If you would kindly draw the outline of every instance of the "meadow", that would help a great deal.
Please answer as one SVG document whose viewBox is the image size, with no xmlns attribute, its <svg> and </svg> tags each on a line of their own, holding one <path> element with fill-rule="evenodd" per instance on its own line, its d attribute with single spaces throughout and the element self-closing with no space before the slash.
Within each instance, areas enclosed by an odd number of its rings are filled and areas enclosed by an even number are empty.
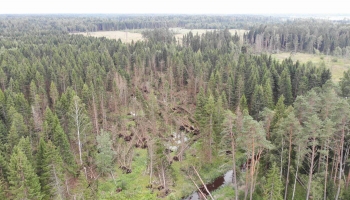
<svg viewBox="0 0 350 200">
<path fill-rule="evenodd" d="M 141 32 L 147 29 L 133 29 L 135 30 L 131 30 L 125 31 L 127 30 L 121 31 L 107 31 L 89 32 L 85 32 L 71 33 L 74 34 L 80 34 L 85 36 L 100 37 L 105 37 L 109 39 L 114 39 L 118 40 L 119 39 L 123 42 L 129 43 L 133 41 L 135 42 L 143 39 Z M 171 28 L 170 30 L 174 31 L 176 39 L 178 40 L 182 40 L 183 36 L 189 33 L 191 31 L 195 36 L 198 32 L 198 35 L 202 35 L 208 31 L 212 31 L 215 29 L 191 29 L 175 28 Z M 233 34 L 236 32 L 242 37 L 245 32 L 247 32 L 247 30 L 239 29 L 229 29 L 230 33 Z"/>
<path fill-rule="evenodd" d="M 315 66 L 320 66 L 324 63 L 326 67 L 330 69 L 332 74 L 332 80 L 335 82 L 339 82 L 342 76 L 343 76 L 343 72 L 348 70 L 349 68 L 350 70 L 350 59 L 341 57 L 337 57 L 328 55 L 321 55 L 302 53 L 297 53 L 293 55 L 289 54 L 291 53 L 286 53 L 271 54 L 272 57 L 280 61 L 281 61 L 287 58 L 291 57 L 294 62 L 298 61 L 302 63 L 312 62 Z"/>
</svg>

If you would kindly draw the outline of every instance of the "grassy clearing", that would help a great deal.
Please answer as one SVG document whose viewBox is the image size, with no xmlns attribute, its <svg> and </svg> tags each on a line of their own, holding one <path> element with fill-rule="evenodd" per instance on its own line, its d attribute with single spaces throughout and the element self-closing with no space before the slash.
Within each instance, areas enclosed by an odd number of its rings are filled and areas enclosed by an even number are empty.
<svg viewBox="0 0 350 200">
<path fill-rule="evenodd" d="M 132 163 L 132 173 L 128 174 L 123 173 L 116 165 L 114 172 L 115 182 L 111 176 L 107 177 L 99 182 L 98 199 L 116 199 L 125 200 L 123 199 L 133 200 L 148 199 L 146 200 L 159 199 L 156 195 L 160 192 L 155 188 L 153 190 L 145 187 L 149 185 L 149 175 L 147 172 L 147 150 L 143 149 L 135 149 L 133 162 Z M 192 182 L 186 175 L 183 168 L 190 168 L 190 166 L 195 165 L 199 160 L 195 157 L 188 155 L 186 159 L 181 162 L 174 162 L 172 163 L 170 172 L 173 184 L 168 186 L 170 186 L 171 194 L 164 198 L 168 200 L 179 200 L 191 194 L 196 189 Z M 223 165 L 228 162 L 223 156 L 215 156 L 212 164 L 207 164 L 197 169 L 201 175 L 202 179 L 207 183 L 222 175 L 229 169 L 230 165 L 229 164 Z M 121 188 L 123 190 L 116 193 L 117 188 Z M 197 178 L 194 174 L 194 177 L 197 181 Z M 197 184 L 201 185 L 199 180 Z"/>
<path fill-rule="evenodd" d="M 101 31 L 97 32 L 89 32 L 71 33 L 74 34 L 79 34 L 84 36 L 101 37 L 105 37 L 109 39 L 117 39 L 115 40 L 121 39 L 122 42 L 128 43 L 132 41 L 136 41 L 143 40 L 142 34 L 140 32 L 120 31 Z"/>
<path fill-rule="evenodd" d="M 150 190 L 145 187 L 149 184 L 149 177 L 146 172 L 147 164 L 147 150 L 141 149 L 135 149 L 134 155 L 134 160 L 132 163 L 132 173 L 127 174 L 123 173 L 121 169 L 116 166 L 115 169 L 115 182 L 112 177 L 107 178 L 99 182 L 99 189 L 98 193 L 99 199 L 121 199 L 119 200 L 128 199 L 156 199 L 156 193 L 154 193 Z M 121 188 L 123 191 L 116 192 L 117 188 Z"/>
<path fill-rule="evenodd" d="M 142 34 L 141 33 L 146 29 L 133 29 L 135 30 L 123 31 L 107 31 L 89 32 L 71 33 L 74 34 L 79 34 L 84 36 L 101 37 L 105 37 L 109 39 L 117 39 L 115 40 L 121 39 L 122 42 L 129 43 L 132 41 L 137 42 L 135 41 L 143 40 Z M 182 37 L 186 34 L 188 34 L 191 30 L 194 35 L 198 33 L 200 36 L 208 31 L 212 31 L 215 29 L 190 29 L 174 28 L 169 29 L 175 31 L 175 37 L 178 39 L 182 40 Z M 247 30 L 237 29 L 231 29 L 229 30 L 231 34 L 235 34 L 235 32 L 237 32 L 239 36 L 243 37 L 243 34 L 248 31 Z"/>
<path fill-rule="evenodd" d="M 312 54 L 301 53 L 297 53 L 291 57 L 294 62 L 298 61 L 302 63 L 306 63 L 310 61 L 317 66 L 319 66 L 324 62 L 325 66 L 331 70 L 332 76 L 332 80 L 335 82 L 339 82 L 343 75 L 343 72 L 348 70 L 349 68 L 350 70 L 350 59 L 345 58 L 341 58 L 333 56 L 320 55 Z M 274 58 L 280 61 L 290 57 L 292 55 L 289 53 L 281 53 L 277 54 L 271 54 L 273 58 Z"/>
</svg>

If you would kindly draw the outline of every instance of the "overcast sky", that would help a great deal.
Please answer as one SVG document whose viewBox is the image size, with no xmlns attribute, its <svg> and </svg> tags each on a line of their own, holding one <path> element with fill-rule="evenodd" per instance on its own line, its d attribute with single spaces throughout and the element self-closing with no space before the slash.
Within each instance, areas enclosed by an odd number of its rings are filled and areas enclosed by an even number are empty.
<svg viewBox="0 0 350 200">
<path fill-rule="evenodd" d="M 343 0 L 0 0 L 0 14 L 15 14 L 34 13 L 38 14 L 55 13 L 134 13 L 144 13 L 193 14 L 292 14 L 318 14 L 322 13 L 331 14 L 350 14 L 349 1 Z"/>
</svg>

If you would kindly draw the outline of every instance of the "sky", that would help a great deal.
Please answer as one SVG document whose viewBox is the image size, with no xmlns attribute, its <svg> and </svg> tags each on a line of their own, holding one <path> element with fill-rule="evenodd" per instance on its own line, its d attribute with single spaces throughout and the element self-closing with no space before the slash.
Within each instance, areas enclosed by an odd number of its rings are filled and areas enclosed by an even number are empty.
<svg viewBox="0 0 350 200">
<path fill-rule="evenodd" d="M 46 14 L 51 13 L 55 14 L 62 13 L 105 13 L 128 14 L 350 14 L 349 3 L 345 0 L 0 0 L 0 14 Z"/>
</svg>

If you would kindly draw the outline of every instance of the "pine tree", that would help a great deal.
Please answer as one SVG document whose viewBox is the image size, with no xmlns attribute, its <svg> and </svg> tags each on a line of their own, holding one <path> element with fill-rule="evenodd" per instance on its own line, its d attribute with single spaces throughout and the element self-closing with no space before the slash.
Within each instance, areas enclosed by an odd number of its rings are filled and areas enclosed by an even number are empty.
<svg viewBox="0 0 350 200">
<path fill-rule="evenodd" d="M 267 176 L 266 182 L 264 185 L 264 195 L 263 199 L 266 200 L 283 200 L 282 192 L 283 190 L 283 185 L 281 180 L 279 176 L 279 171 L 277 167 L 276 168 L 276 163 L 273 163 L 271 168 L 269 170 Z"/>
<path fill-rule="evenodd" d="M 295 117 L 293 112 L 290 112 L 288 116 L 282 120 L 278 130 L 279 134 L 287 138 L 284 139 L 288 142 L 288 160 L 286 176 L 285 190 L 284 199 L 287 199 L 287 194 L 289 182 L 289 178 L 291 165 L 292 159 L 292 153 L 294 141 L 295 137 L 298 136 L 300 131 L 301 131 L 301 127 L 299 122 Z"/>
<path fill-rule="evenodd" d="M 312 187 L 312 182 L 314 170 L 314 168 L 316 165 L 316 158 L 318 149 L 320 133 L 321 133 L 322 123 L 316 114 L 310 116 L 308 120 L 305 124 L 304 130 L 306 135 L 308 136 L 308 143 L 309 151 L 307 155 L 308 155 L 309 170 L 309 175 L 307 189 L 307 194 L 306 198 L 307 200 L 310 198 L 310 194 Z"/>
<path fill-rule="evenodd" d="M 222 135 L 222 140 L 221 144 L 223 144 L 227 149 L 227 145 L 231 147 L 232 155 L 232 166 L 233 173 L 232 178 L 232 182 L 234 186 L 235 192 L 235 199 L 238 200 L 238 188 L 236 168 L 236 157 L 235 159 L 236 153 L 237 145 L 236 143 L 240 127 L 237 127 L 238 123 L 236 122 L 238 121 L 236 115 L 231 112 L 233 111 L 227 110 L 225 114 L 225 118 L 222 125 L 223 127 Z"/>
<path fill-rule="evenodd" d="M 242 149 L 245 150 L 248 157 L 251 161 L 249 169 L 249 179 L 248 176 L 248 171 L 246 174 L 246 181 L 249 181 L 250 187 L 250 199 L 252 200 L 255 186 L 255 179 L 257 171 L 257 167 L 259 162 L 261 153 L 266 149 L 271 149 L 271 145 L 269 141 L 266 140 L 266 134 L 264 129 L 262 125 L 255 120 L 251 116 L 245 115 L 243 121 L 243 126 L 242 133 L 243 137 L 241 137 L 239 141 Z M 246 196 L 248 191 L 248 182 L 246 182 Z"/>
<path fill-rule="evenodd" d="M 19 147 L 15 147 L 11 156 L 9 164 L 9 173 L 8 177 L 10 188 L 9 186 L 9 191 L 12 195 L 11 199 L 30 199 L 37 200 L 42 199 L 41 188 L 39 181 L 39 179 L 35 173 L 33 168 L 31 164 L 27 159 L 26 155 L 22 151 Z"/>
<path fill-rule="evenodd" d="M 350 123 L 350 107 L 349 102 L 342 98 L 337 103 L 336 108 L 334 114 L 334 118 L 336 125 L 336 132 L 337 144 L 339 151 L 338 155 L 339 157 L 339 172 L 337 176 L 338 176 L 338 185 L 336 197 L 335 199 L 338 199 L 340 195 L 341 187 L 341 182 L 343 174 L 345 169 L 343 169 L 344 161 L 344 149 L 345 143 L 349 134 L 348 128 Z"/>
</svg>

